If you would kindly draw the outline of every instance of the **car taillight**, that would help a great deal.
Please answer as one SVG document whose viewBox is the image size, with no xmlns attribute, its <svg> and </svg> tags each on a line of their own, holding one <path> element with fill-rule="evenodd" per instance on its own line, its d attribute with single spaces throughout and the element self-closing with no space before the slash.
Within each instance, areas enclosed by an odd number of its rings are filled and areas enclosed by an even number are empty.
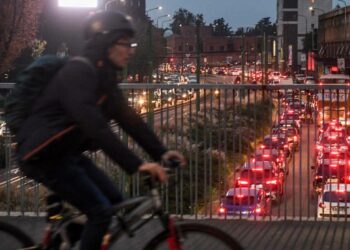
<svg viewBox="0 0 350 250">
<path fill-rule="evenodd" d="M 248 181 L 244 180 L 238 180 L 238 184 L 241 185 L 248 185 L 249 184 Z"/>
<path fill-rule="evenodd" d="M 324 203 L 322 202 L 320 203 L 319 204 L 320 209 L 321 208 L 325 208 L 326 207 Z"/>
<path fill-rule="evenodd" d="M 256 208 L 255 211 L 255 213 L 259 214 L 262 213 L 262 209 L 260 208 Z"/>
<path fill-rule="evenodd" d="M 219 213 L 225 213 L 226 211 L 226 209 L 221 207 L 220 209 L 219 207 Z"/>
<path fill-rule="evenodd" d="M 330 164 L 330 167 L 333 168 L 337 168 L 339 166 L 336 164 Z"/>
<path fill-rule="evenodd" d="M 348 148 L 348 146 L 341 146 L 340 149 L 343 150 L 347 150 Z"/>
<path fill-rule="evenodd" d="M 297 141 L 297 136 L 294 136 L 294 141 Z"/>
<path fill-rule="evenodd" d="M 350 176 L 346 176 L 345 178 L 344 176 L 344 182 L 349 183 L 350 183 Z"/>
<path fill-rule="evenodd" d="M 288 145 L 286 145 L 282 146 L 286 149 L 288 148 Z"/>
<path fill-rule="evenodd" d="M 319 145 L 317 145 L 316 149 L 318 150 L 322 150 L 323 148 L 323 146 Z"/>
<path fill-rule="evenodd" d="M 277 180 L 275 179 L 271 180 L 267 180 L 266 183 L 266 184 L 271 185 L 276 185 L 277 184 Z"/>
</svg>

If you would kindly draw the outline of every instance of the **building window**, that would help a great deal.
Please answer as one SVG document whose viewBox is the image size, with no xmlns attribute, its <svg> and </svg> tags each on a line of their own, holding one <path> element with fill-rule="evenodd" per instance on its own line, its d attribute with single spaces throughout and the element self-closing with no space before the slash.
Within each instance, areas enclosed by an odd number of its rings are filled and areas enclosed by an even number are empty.
<svg viewBox="0 0 350 250">
<path fill-rule="evenodd" d="M 299 21 L 297 20 L 298 16 L 298 12 L 294 11 L 287 11 L 283 12 L 283 21 Z"/>
<path fill-rule="evenodd" d="M 178 48 L 178 51 L 182 51 L 183 49 L 181 44 Z"/>
<path fill-rule="evenodd" d="M 233 51 L 234 49 L 234 48 L 233 44 L 227 44 L 227 50 L 229 51 Z"/>
<path fill-rule="evenodd" d="M 225 46 L 221 45 L 220 47 L 220 51 L 224 51 L 225 50 Z"/>
<path fill-rule="evenodd" d="M 294 0 L 284 0 L 283 4 L 283 8 L 298 8 L 298 1 Z"/>
<path fill-rule="evenodd" d="M 193 46 L 191 44 L 189 47 L 189 51 L 193 51 Z"/>
<path fill-rule="evenodd" d="M 210 51 L 214 51 L 214 46 L 210 45 L 209 49 Z"/>
</svg>

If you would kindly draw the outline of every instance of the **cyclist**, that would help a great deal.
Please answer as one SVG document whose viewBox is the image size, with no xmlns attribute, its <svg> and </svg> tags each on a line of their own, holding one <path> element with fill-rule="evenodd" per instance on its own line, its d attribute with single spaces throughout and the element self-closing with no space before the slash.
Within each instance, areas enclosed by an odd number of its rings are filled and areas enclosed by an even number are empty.
<svg viewBox="0 0 350 250">
<path fill-rule="evenodd" d="M 146 171 L 164 182 L 167 178 L 165 171 L 157 162 L 161 160 L 176 159 L 183 163 L 184 159 L 180 152 L 167 150 L 143 121 L 127 103 L 116 83 L 116 71 L 123 69 L 134 52 L 131 43 L 135 32 L 130 18 L 119 12 L 99 12 L 90 17 L 86 23 L 84 30 L 86 41 L 83 54 L 84 60 L 70 60 L 65 65 L 52 79 L 34 105 L 30 115 L 25 121 L 17 135 L 18 147 L 17 154 L 22 171 L 29 177 L 41 183 L 59 195 L 87 215 L 88 220 L 83 233 L 81 243 L 81 249 L 100 249 L 102 238 L 108 228 L 112 216 L 111 205 L 123 201 L 114 184 L 90 159 L 82 154 L 87 150 L 93 150 L 102 149 L 108 156 L 122 167 L 129 175 L 139 171 Z M 117 121 L 122 128 L 135 139 L 155 161 L 155 162 L 144 162 L 124 145 L 113 132 L 108 123 L 112 119 Z"/>
</svg>

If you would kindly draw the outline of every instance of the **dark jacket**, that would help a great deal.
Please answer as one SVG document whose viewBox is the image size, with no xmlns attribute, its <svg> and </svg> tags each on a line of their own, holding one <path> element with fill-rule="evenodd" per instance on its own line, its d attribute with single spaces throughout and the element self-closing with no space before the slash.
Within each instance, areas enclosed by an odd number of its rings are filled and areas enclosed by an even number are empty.
<svg viewBox="0 0 350 250">
<path fill-rule="evenodd" d="M 114 80 L 115 71 L 108 69 L 95 70 L 92 65 L 79 61 L 69 61 L 57 74 L 37 101 L 30 116 L 25 122 L 17 135 L 18 147 L 18 160 L 23 162 L 42 158 L 50 160 L 69 154 L 79 154 L 86 150 L 100 148 L 113 160 L 129 173 L 135 173 L 143 161 L 131 151 L 127 147 L 112 131 L 108 122 L 113 119 L 144 148 L 154 160 L 158 161 L 166 150 L 156 136 L 129 105 Z"/>
</svg>

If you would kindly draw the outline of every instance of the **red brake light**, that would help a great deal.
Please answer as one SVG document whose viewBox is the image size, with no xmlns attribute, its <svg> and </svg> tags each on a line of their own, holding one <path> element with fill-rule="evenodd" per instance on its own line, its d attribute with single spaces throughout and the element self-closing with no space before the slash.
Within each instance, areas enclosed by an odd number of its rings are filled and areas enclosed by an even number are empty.
<svg viewBox="0 0 350 250">
<path fill-rule="evenodd" d="M 241 195 L 236 195 L 237 198 L 243 198 L 245 196 L 243 195 L 239 194 Z"/>
<path fill-rule="evenodd" d="M 271 180 L 266 181 L 266 184 L 275 185 L 277 184 L 277 180 L 275 179 Z"/>
<path fill-rule="evenodd" d="M 272 137 L 272 141 L 277 141 L 279 139 L 276 137 Z"/>
<path fill-rule="evenodd" d="M 252 168 L 252 171 L 263 171 L 263 168 Z"/>
<path fill-rule="evenodd" d="M 219 208 L 219 213 L 225 213 L 226 212 L 225 208 L 221 208 L 223 207 Z"/>
<path fill-rule="evenodd" d="M 238 184 L 241 185 L 248 185 L 249 184 L 248 181 L 244 180 L 238 180 Z"/>
<path fill-rule="evenodd" d="M 336 164 L 330 164 L 330 167 L 333 168 L 337 168 L 339 166 Z"/>
<path fill-rule="evenodd" d="M 323 146 L 319 145 L 318 144 L 316 148 L 318 149 L 316 150 L 322 150 L 323 148 Z"/>
<path fill-rule="evenodd" d="M 297 141 L 297 136 L 294 136 L 294 141 Z"/>
<path fill-rule="evenodd" d="M 260 214 L 262 211 L 262 209 L 260 208 L 256 208 L 255 211 L 255 213 Z"/>
<path fill-rule="evenodd" d="M 270 157 L 270 155 L 264 154 L 263 157 L 266 158 Z"/>
</svg>

